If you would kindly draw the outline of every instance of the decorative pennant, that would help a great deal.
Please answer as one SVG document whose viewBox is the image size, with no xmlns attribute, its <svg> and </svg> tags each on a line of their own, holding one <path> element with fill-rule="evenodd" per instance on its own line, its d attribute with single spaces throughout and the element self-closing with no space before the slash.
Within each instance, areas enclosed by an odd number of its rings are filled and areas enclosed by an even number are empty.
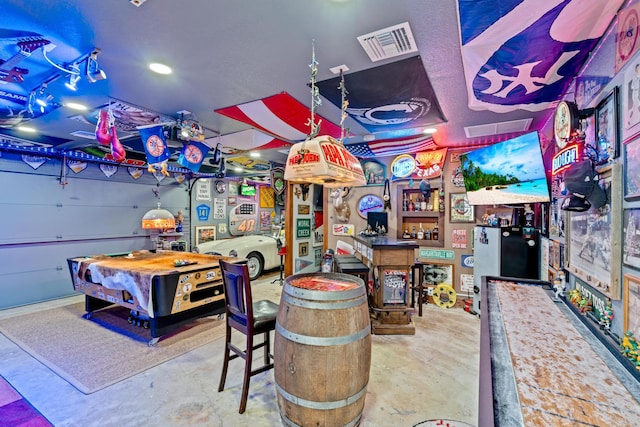
<svg viewBox="0 0 640 427">
<path fill-rule="evenodd" d="M 46 163 L 47 159 L 47 158 L 40 156 L 26 155 L 22 155 L 22 160 L 31 167 L 35 170 L 36 170 L 45 163 Z"/>
<path fill-rule="evenodd" d="M 145 152 L 150 172 L 154 172 L 156 166 L 160 166 L 164 174 L 167 175 L 166 170 L 166 164 L 171 154 L 167 143 L 166 142 L 162 126 L 160 124 L 156 126 L 139 128 L 140 135 Z"/>
<path fill-rule="evenodd" d="M 117 165 L 107 164 L 100 164 L 99 167 L 106 177 L 109 178 L 115 174 L 118 170 L 118 166 Z"/>
<path fill-rule="evenodd" d="M 67 166 L 76 174 L 81 172 L 87 168 L 88 164 L 89 163 L 81 161 L 75 160 L 67 160 Z"/>
<path fill-rule="evenodd" d="M 138 179 L 143 175 L 144 171 L 140 168 L 132 167 L 128 167 L 127 170 L 130 176 L 135 179 L 137 180 Z"/>
<path fill-rule="evenodd" d="M 279 166 L 275 167 L 272 167 L 271 172 L 271 185 L 273 188 L 276 195 L 282 195 L 286 187 L 284 177 L 284 168 Z"/>
<path fill-rule="evenodd" d="M 186 178 L 186 175 L 183 173 L 174 173 L 174 178 L 179 184 L 183 183 Z"/>
<path fill-rule="evenodd" d="M 155 177 L 159 184 L 166 176 L 166 175 L 159 171 L 155 171 L 154 173 L 153 171 L 153 176 Z"/>
<path fill-rule="evenodd" d="M 195 172 L 198 172 L 204 159 L 209 151 L 209 147 L 201 141 L 189 141 L 188 143 L 184 144 L 181 152 L 178 158 L 177 163 Z"/>
</svg>

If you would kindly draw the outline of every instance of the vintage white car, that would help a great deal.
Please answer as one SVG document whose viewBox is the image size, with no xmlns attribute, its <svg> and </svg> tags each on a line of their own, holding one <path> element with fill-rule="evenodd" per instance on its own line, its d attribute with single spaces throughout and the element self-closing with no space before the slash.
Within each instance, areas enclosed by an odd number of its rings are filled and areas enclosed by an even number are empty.
<svg viewBox="0 0 640 427">
<path fill-rule="evenodd" d="M 229 256 L 236 257 L 247 260 L 251 281 L 256 279 L 265 271 L 280 267 L 279 245 L 278 238 L 283 246 L 284 244 L 284 229 L 279 226 L 274 228 L 274 231 L 269 235 L 248 235 L 213 241 L 204 242 L 194 247 L 194 252 L 224 256 Z"/>
</svg>

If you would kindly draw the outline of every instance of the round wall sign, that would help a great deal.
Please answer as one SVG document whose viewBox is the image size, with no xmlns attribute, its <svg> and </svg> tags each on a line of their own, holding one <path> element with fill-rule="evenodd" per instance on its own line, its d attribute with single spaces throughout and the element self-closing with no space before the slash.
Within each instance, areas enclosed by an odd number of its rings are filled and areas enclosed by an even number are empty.
<svg viewBox="0 0 640 427">
<path fill-rule="evenodd" d="M 357 205 L 357 209 L 358 213 L 362 218 L 366 219 L 368 212 L 384 212 L 384 204 L 383 199 L 379 196 L 372 194 L 368 194 L 363 196 L 358 200 Z"/>
<path fill-rule="evenodd" d="M 566 101 L 562 101 L 557 104 L 554 116 L 554 133 L 556 142 L 559 148 L 564 148 L 571 136 L 571 133 L 573 129 L 577 128 L 577 108 L 574 103 Z"/>
<path fill-rule="evenodd" d="M 399 156 L 394 159 L 391 165 L 391 170 L 393 175 L 397 178 L 405 178 L 410 176 L 416 168 L 416 163 L 414 157 L 408 154 L 404 154 Z"/>
</svg>

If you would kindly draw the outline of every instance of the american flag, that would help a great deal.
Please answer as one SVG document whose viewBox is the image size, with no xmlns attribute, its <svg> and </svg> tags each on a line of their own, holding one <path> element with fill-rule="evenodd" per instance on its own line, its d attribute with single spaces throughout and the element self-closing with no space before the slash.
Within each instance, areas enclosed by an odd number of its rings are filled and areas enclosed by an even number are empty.
<svg viewBox="0 0 640 427">
<path fill-rule="evenodd" d="M 420 135 L 409 138 L 388 139 L 366 142 L 349 144 L 345 144 L 345 148 L 351 153 L 357 157 L 361 158 L 365 158 L 389 156 L 394 156 L 402 154 L 407 154 L 430 150 L 437 147 L 431 136 Z"/>
</svg>

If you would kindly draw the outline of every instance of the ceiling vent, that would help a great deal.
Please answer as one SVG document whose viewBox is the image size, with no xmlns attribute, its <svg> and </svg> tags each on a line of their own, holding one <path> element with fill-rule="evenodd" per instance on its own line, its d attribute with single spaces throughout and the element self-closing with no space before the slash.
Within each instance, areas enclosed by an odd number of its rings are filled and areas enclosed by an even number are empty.
<svg viewBox="0 0 640 427">
<path fill-rule="evenodd" d="M 468 126 L 464 128 L 465 132 L 467 138 L 471 138 L 485 136 L 509 133 L 525 132 L 528 131 L 532 122 L 532 117 L 527 119 L 516 120 L 494 123 L 472 126 Z"/>
<path fill-rule="evenodd" d="M 416 43 L 408 22 L 389 27 L 367 34 L 356 37 L 368 55 L 370 59 L 374 62 L 398 56 L 417 51 Z"/>
</svg>

